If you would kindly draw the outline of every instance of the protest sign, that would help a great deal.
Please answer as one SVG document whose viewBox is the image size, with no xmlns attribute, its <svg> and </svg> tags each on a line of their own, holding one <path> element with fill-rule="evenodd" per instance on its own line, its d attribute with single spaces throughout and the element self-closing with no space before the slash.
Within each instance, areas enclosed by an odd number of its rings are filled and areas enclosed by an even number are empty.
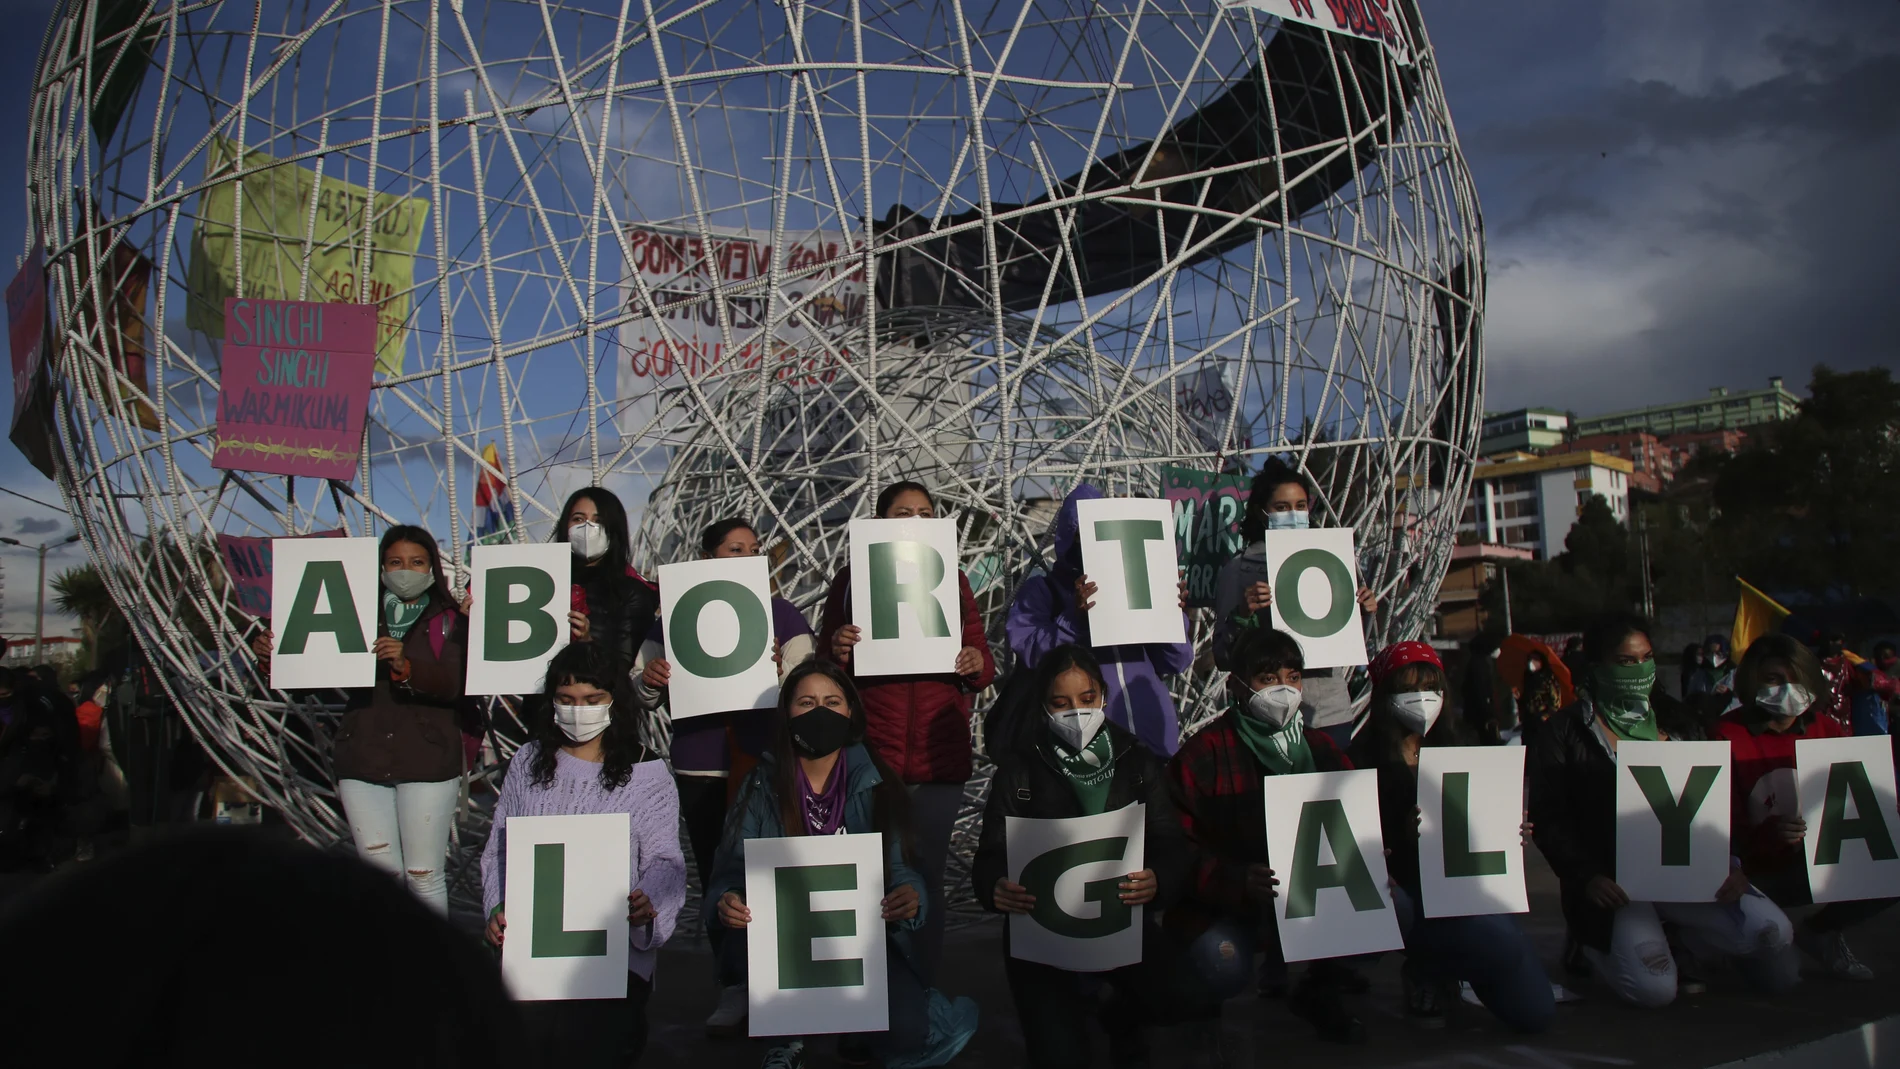
<svg viewBox="0 0 1900 1069">
<path fill-rule="evenodd" d="M 222 564 L 230 586 L 231 603 L 241 610 L 255 617 L 267 618 L 270 614 L 272 590 L 273 558 L 272 547 L 276 539 L 268 536 L 244 536 L 219 533 L 216 537 Z M 342 528 L 293 537 L 316 538 L 338 538 L 346 536 Z"/>
<path fill-rule="evenodd" d="M 1409 42 L 1396 0 L 1325 0 L 1316 9 L 1315 0 L 1223 0 L 1230 7 L 1250 7 L 1279 18 L 1360 39 L 1379 42 L 1399 65 L 1410 65 L 1412 61 Z"/>
<path fill-rule="evenodd" d="M 1363 625 L 1357 598 L 1358 585 L 1353 531 L 1349 528 L 1266 531 L 1263 541 L 1270 576 L 1272 620 L 1274 627 L 1292 634 L 1301 645 L 1307 669 L 1359 666 L 1367 662 Z"/>
<path fill-rule="evenodd" d="M 1190 607 L 1206 607 L 1214 605 L 1216 580 L 1222 566 L 1245 548 L 1240 523 L 1246 506 L 1248 479 L 1237 475 L 1217 475 L 1180 467 L 1162 466 L 1163 495 L 1173 508 L 1173 527 L 1178 559 L 1185 568 Z"/>
<path fill-rule="evenodd" d="M 1429 918 L 1529 912 L 1522 835 L 1525 748 L 1521 747 L 1423 747 L 1419 753 L 1418 776 L 1420 887 L 1423 915 Z"/>
<path fill-rule="evenodd" d="M 1142 961 L 1142 907 L 1122 904 L 1118 885 L 1130 874 L 1144 869 L 1145 805 L 1137 803 L 1109 813 L 1061 819 L 1006 818 L 1006 845 L 1010 878 L 1037 898 L 1032 912 L 1009 916 L 1011 957 L 1077 972 L 1103 972 Z"/>
<path fill-rule="evenodd" d="M 1091 644 L 1097 647 L 1130 644 L 1186 642 L 1185 621 L 1179 605 L 1177 556 L 1171 532 L 1172 512 L 1168 502 L 1157 499 L 1089 499 L 1076 502 L 1083 569 L 1097 590 L 1088 617 Z"/>
<path fill-rule="evenodd" d="M 375 307 L 377 368 L 388 375 L 401 374 L 412 300 L 414 256 L 421 241 L 429 206 L 428 199 L 378 192 L 341 180 L 334 165 L 320 178 L 312 168 L 285 164 L 260 149 L 245 150 L 234 140 L 214 136 L 205 151 L 204 179 L 211 184 L 200 194 L 187 271 L 186 327 L 227 341 L 225 307 L 233 297 L 302 303 L 304 299 L 367 305 Z M 238 285 L 236 193 L 240 168 L 243 172 L 242 291 Z"/>
<path fill-rule="evenodd" d="M 502 973 L 511 995 L 519 1001 L 624 998 L 627 992 L 631 874 L 630 815 L 623 813 L 507 817 L 502 828 L 506 843 L 503 907 L 508 924 L 503 944 Z"/>
<path fill-rule="evenodd" d="M 747 930 L 749 1027 L 750 1036 L 804 1035 L 887 1031 L 888 1027 L 887 943 L 881 905 L 885 895 L 883 835 L 877 833 L 754 839 L 745 841 L 746 901 L 752 916 Z"/>
<path fill-rule="evenodd" d="M 223 349 L 217 416 L 218 443 L 212 462 L 214 467 L 349 481 L 355 476 L 362 443 L 374 362 L 375 312 L 371 306 L 305 302 L 227 299 L 227 342 Z"/>
<path fill-rule="evenodd" d="M 1796 745 L 1798 795 L 1807 829 L 1804 844 L 1811 893 L 1816 903 L 1895 897 L 1900 894 L 1900 824 L 1896 824 L 1896 782 L 1889 736 L 1869 736 L 1827 739 L 1800 739 Z"/>
<path fill-rule="evenodd" d="M 1289 962 L 1380 952 L 1402 948 L 1403 940 L 1389 894 L 1377 794 L 1377 771 L 1369 770 L 1265 776 L 1263 782 L 1269 862 L 1279 880 L 1279 894 L 1272 900 L 1285 958 Z"/>
<path fill-rule="evenodd" d="M 9 438 L 34 467 L 50 479 L 57 473 L 50 383 L 47 366 L 49 353 L 46 278 L 43 244 L 36 244 L 5 291 L 14 400 Z"/>
<path fill-rule="evenodd" d="M 853 519 L 849 522 L 852 622 L 861 629 L 861 639 L 851 653 L 855 673 L 858 677 L 951 673 L 962 644 L 962 630 L 956 523 L 945 518 Z"/>
<path fill-rule="evenodd" d="M 471 589 L 470 634 L 465 691 L 468 695 L 530 694 L 541 691 L 548 662 L 570 641 L 571 551 L 565 543 L 527 543 L 511 545 L 475 546 L 471 553 Z"/>
<path fill-rule="evenodd" d="M 376 664 L 371 648 L 376 637 L 380 592 L 377 538 L 283 538 L 272 540 L 271 615 L 274 640 L 270 668 L 270 685 L 277 690 L 365 687 L 375 684 Z"/>
<path fill-rule="evenodd" d="M 1728 742 L 1656 742 L 1621 740 L 1617 749 L 1617 829 L 1615 882 L 1636 902 L 1709 902 L 1729 874 L 1731 809 L 1730 802 L 1730 747 Z"/>
<path fill-rule="evenodd" d="M 668 690 L 669 713 L 674 720 L 714 713 L 775 707 L 780 676 L 773 660 L 774 639 L 768 562 L 764 556 L 693 561 L 661 566 L 658 571 L 665 654 L 671 668 Z"/>
</svg>

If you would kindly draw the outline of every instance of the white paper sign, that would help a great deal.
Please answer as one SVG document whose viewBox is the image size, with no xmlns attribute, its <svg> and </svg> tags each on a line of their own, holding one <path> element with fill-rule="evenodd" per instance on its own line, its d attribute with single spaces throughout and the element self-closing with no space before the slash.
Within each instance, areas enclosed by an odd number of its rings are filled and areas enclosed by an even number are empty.
<svg viewBox="0 0 1900 1069">
<path fill-rule="evenodd" d="M 371 650 L 376 637 L 381 590 L 379 578 L 378 538 L 273 538 L 272 613 L 273 649 L 270 664 L 270 685 L 277 690 L 374 686 L 377 663 Z"/>
<path fill-rule="evenodd" d="M 629 948 L 628 899 L 631 892 L 630 816 L 626 813 L 509 817 L 505 819 L 506 855 L 503 907 L 507 922 L 502 959 L 503 977 L 514 998 L 521 1001 L 620 998 L 626 995 Z"/>
<path fill-rule="evenodd" d="M 1007 858 L 1011 881 L 1024 886 L 1037 900 L 1032 913 L 1009 915 L 1011 957 L 1077 972 L 1102 972 L 1141 962 L 1143 907 L 1122 905 L 1118 885 L 1130 874 L 1144 869 L 1145 805 L 1138 802 L 1111 813 L 1058 820 L 1006 817 Z"/>
<path fill-rule="evenodd" d="M 566 543 L 526 543 L 475 547 L 471 557 L 473 598 L 470 614 L 470 636 L 465 693 L 471 696 L 538 693 L 542 688 L 547 665 L 570 641 L 571 549 Z"/>
<path fill-rule="evenodd" d="M 1265 776 L 1264 789 L 1269 862 L 1279 881 L 1279 893 L 1273 901 L 1285 959 L 1290 962 L 1379 952 L 1402 948 L 1403 940 L 1389 892 L 1377 795 L 1377 771 L 1367 770 Z"/>
<path fill-rule="evenodd" d="M 1900 896 L 1900 825 L 1897 821 L 1895 776 L 1890 738 L 1884 736 L 1801 740 L 1796 743 L 1798 793 L 1807 830 L 1804 845 L 1813 902 L 1820 903 Z"/>
<path fill-rule="evenodd" d="M 1729 742 L 1653 742 L 1622 740 L 1617 747 L 1617 830 L 1615 882 L 1636 902 L 1710 902 L 1729 874 L 1731 813 Z"/>
<path fill-rule="evenodd" d="M 882 914 L 884 851 L 881 833 L 753 839 L 745 841 L 746 901 L 753 919 L 747 929 L 749 1028 L 750 1036 L 805 1035 L 886 1031 L 888 1027 L 887 940 Z"/>
<path fill-rule="evenodd" d="M 1302 648 L 1306 669 L 1358 666 L 1368 662 L 1363 627 L 1357 596 L 1358 584 L 1353 532 L 1350 528 L 1266 531 L 1263 548 L 1269 567 L 1273 626 L 1294 636 Z"/>
<path fill-rule="evenodd" d="M 1091 644 L 1097 647 L 1130 644 L 1186 642 L 1185 622 L 1179 602 L 1178 567 L 1171 502 L 1159 499 L 1086 499 L 1077 502 L 1077 515 L 1084 572 L 1097 589 L 1088 616 Z"/>
<path fill-rule="evenodd" d="M 1223 0 L 1230 7 L 1251 7 L 1287 20 L 1356 38 L 1379 41 L 1401 66 L 1412 63 L 1403 17 L 1398 13 L 1396 0 L 1354 0 L 1349 4 L 1336 0 Z"/>
<path fill-rule="evenodd" d="M 1419 846 L 1420 888 L 1424 916 L 1430 918 L 1529 912 L 1522 839 L 1525 748 L 1521 747 L 1463 746 L 1421 748 L 1418 769 L 1418 802 L 1421 812 Z"/>
<path fill-rule="evenodd" d="M 774 636 L 767 558 L 757 557 L 700 560 L 661 566 L 658 571 L 665 652 L 671 670 L 668 686 L 668 705 L 673 721 L 714 713 L 775 707 L 780 676 L 773 660 Z"/>
<path fill-rule="evenodd" d="M 958 564 L 958 541 L 955 521 L 945 518 L 853 519 L 849 522 L 852 622 L 861 629 L 861 639 L 851 653 L 855 674 L 862 677 L 951 673 L 963 644 Z"/>
</svg>

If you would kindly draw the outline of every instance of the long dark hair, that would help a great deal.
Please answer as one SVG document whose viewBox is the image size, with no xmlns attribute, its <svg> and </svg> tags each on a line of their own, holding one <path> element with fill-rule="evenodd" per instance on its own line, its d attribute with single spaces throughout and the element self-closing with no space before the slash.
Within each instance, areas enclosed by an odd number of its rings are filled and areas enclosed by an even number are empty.
<svg viewBox="0 0 1900 1069">
<path fill-rule="evenodd" d="M 640 741 L 637 720 L 641 714 L 635 701 L 628 675 L 619 669 L 617 657 L 602 644 L 582 642 L 569 644 L 552 658 L 546 673 L 543 690 L 530 717 L 533 739 L 538 745 L 530 766 L 531 784 L 542 789 L 552 785 L 556 768 L 556 750 L 569 743 L 553 719 L 554 694 L 558 687 L 570 684 L 592 685 L 612 695 L 612 710 L 609 725 L 603 733 L 603 760 L 598 779 L 604 790 L 615 791 L 627 784 L 634 765 L 654 756 Z"/>
<path fill-rule="evenodd" d="M 378 582 L 383 568 L 383 559 L 392 545 L 405 542 L 421 546 L 427 553 L 434 582 L 426 594 L 431 611 L 445 605 L 453 607 L 456 603 L 450 592 L 437 542 L 429 531 L 417 525 L 402 524 L 392 526 L 385 531 L 379 542 L 377 558 Z M 382 600 L 380 595 L 377 599 L 379 620 L 382 615 Z"/>
<path fill-rule="evenodd" d="M 1389 710 L 1389 699 L 1396 694 L 1432 690 L 1444 695 L 1448 693 L 1448 679 L 1440 667 L 1426 662 L 1414 662 L 1393 671 L 1373 688 L 1366 724 L 1360 729 L 1364 744 L 1379 767 L 1403 764 L 1402 743 L 1410 732 Z M 1456 746 L 1467 742 L 1458 722 L 1447 704 L 1422 740 L 1425 746 Z"/>
<path fill-rule="evenodd" d="M 1245 512 L 1242 521 L 1242 536 L 1248 544 L 1262 541 L 1266 528 L 1266 516 L 1271 496 L 1278 487 L 1290 483 L 1298 483 L 1309 497 L 1309 506 L 1316 490 L 1309 479 L 1279 457 L 1268 457 L 1251 483 Z"/>
<path fill-rule="evenodd" d="M 568 543 L 568 518 L 580 500 L 588 499 L 595 505 L 597 521 L 607 534 L 609 543 L 606 554 L 590 566 L 600 568 L 611 584 L 623 582 L 631 563 L 631 545 L 627 512 L 618 497 L 602 487 L 591 486 L 572 492 L 557 518 L 550 542 Z M 590 567 L 588 563 L 575 557 L 573 565 L 577 578 L 582 569 Z"/>
<path fill-rule="evenodd" d="M 797 778 L 796 754 L 790 732 L 791 706 L 798 687 L 808 677 L 820 674 L 835 683 L 843 693 L 850 713 L 851 726 L 846 746 L 863 743 L 867 728 L 867 716 L 858 690 L 852 680 L 840 667 L 815 658 L 792 669 L 781 686 L 771 751 L 775 760 L 771 773 L 771 782 L 785 835 L 803 835 L 804 824 Z M 914 856 L 908 790 L 892 769 L 877 754 L 874 748 L 864 747 L 881 780 L 874 790 L 874 825 L 877 831 L 897 836 L 907 862 Z"/>
</svg>

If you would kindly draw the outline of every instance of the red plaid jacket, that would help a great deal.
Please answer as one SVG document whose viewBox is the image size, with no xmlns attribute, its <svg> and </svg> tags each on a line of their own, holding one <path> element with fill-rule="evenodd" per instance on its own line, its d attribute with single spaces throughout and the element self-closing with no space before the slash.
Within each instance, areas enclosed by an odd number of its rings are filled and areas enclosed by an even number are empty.
<svg viewBox="0 0 1900 1069">
<path fill-rule="evenodd" d="M 1262 918 L 1256 904 L 1244 892 L 1247 866 L 1268 861 L 1262 777 L 1269 774 L 1246 746 L 1232 720 L 1239 714 L 1231 710 L 1186 741 L 1167 767 L 1171 796 L 1184 827 L 1192 860 L 1190 887 L 1183 900 L 1170 913 L 1170 927 L 1185 923 L 1183 931 L 1198 932 L 1220 916 L 1256 922 Z M 1328 735 L 1309 729 L 1304 732 L 1318 772 L 1350 770 L 1353 764 Z"/>
</svg>

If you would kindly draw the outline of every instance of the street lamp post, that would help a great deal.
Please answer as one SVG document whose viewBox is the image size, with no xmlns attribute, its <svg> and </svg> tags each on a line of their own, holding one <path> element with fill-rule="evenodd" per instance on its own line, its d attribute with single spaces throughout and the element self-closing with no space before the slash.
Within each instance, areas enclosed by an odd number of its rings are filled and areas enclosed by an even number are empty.
<svg viewBox="0 0 1900 1069">
<path fill-rule="evenodd" d="M 34 661 L 38 664 L 43 658 L 43 624 L 44 614 L 46 557 L 49 550 L 80 541 L 80 536 L 75 533 L 60 540 L 41 544 L 35 547 L 11 538 L 0 537 L 0 542 L 23 548 L 35 549 L 38 556 L 38 579 L 35 628 Z"/>
</svg>

